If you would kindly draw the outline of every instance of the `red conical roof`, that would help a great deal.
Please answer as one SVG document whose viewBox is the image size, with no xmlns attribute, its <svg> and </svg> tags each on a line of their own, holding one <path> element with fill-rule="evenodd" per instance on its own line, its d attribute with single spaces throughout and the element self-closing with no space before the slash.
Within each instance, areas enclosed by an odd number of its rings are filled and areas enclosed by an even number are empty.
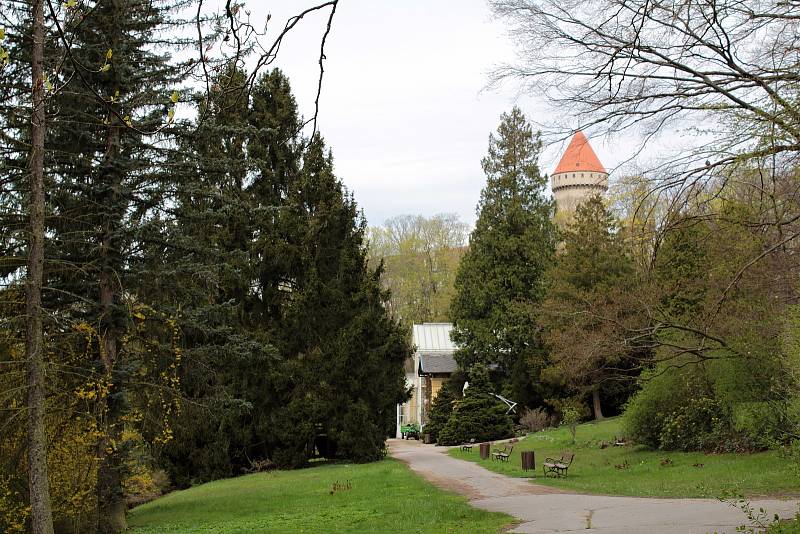
<svg viewBox="0 0 800 534">
<path fill-rule="evenodd" d="M 599 172 L 606 173 L 603 166 L 600 162 L 584 134 L 579 130 L 573 137 L 553 174 L 578 171 Z"/>
</svg>

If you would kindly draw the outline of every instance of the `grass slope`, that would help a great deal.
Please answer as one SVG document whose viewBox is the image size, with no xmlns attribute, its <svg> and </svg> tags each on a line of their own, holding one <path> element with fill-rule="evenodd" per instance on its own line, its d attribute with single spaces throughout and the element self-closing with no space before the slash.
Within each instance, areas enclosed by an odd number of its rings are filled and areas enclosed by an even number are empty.
<svg viewBox="0 0 800 534">
<path fill-rule="evenodd" d="M 575 445 L 571 445 L 571 437 L 566 427 L 531 434 L 517 444 L 509 463 L 480 459 L 477 447 L 470 452 L 463 452 L 456 448 L 449 450 L 451 456 L 476 462 L 496 472 L 519 477 L 531 477 L 531 472 L 522 471 L 520 451 L 534 449 L 537 468 L 536 483 L 588 493 L 636 496 L 686 497 L 718 497 L 727 492 L 735 492 L 747 496 L 800 494 L 800 478 L 786 474 L 789 467 L 786 460 L 774 451 L 751 454 L 714 454 L 655 451 L 633 446 L 600 448 L 600 440 L 611 441 L 622 433 L 620 419 L 616 418 L 597 423 L 579 425 Z M 541 465 L 546 457 L 558 457 L 563 450 L 575 451 L 575 459 L 565 479 L 542 478 Z M 662 459 L 669 459 L 672 464 L 662 465 Z M 623 470 L 614 466 L 628 465 Z"/>
<path fill-rule="evenodd" d="M 257 474 L 208 483 L 183 491 L 176 492 L 134 509 L 128 518 L 133 534 L 168 533 L 225 534 L 252 533 L 344 532 L 493 533 L 515 521 L 510 516 L 478 510 L 468 505 L 465 498 L 439 490 L 408 470 L 404 464 L 391 458 L 377 463 L 354 465 L 347 464 L 327 465 L 299 470 Z M 350 484 L 351 489 L 330 493 L 335 482 Z"/>
</svg>

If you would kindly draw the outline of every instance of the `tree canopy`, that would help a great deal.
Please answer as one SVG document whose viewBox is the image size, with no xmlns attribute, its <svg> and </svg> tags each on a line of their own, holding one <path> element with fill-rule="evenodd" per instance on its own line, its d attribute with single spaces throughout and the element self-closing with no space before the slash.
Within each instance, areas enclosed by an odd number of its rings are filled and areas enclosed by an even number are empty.
<svg viewBox="0 0 800 534">
<path fill-rule="evenodd" d="M 639 349 L 635 343 L 625 343 L 629 332 L 636 330 L 637 306 L 630 294 L 637 285 L 635 278 L 637 274 L 623 234 L 618 227 L 615 218 L 598 195 L 578 205 L 573 221 L 563 234 L 563 245 L 552 267 L 547 274 L 548 292 L 538 318 L 548 350 L 548 367 L 543 370 L 540 378 L 564 384 L 577 393 L 592 395 L 595 418 L 603 418 L 601 392 L 620 388 L 619 380 L 628 379 L 622 387 L 630 392 L 635 373 L 627 370 L 638 367 L 638 361 L 630 361 L 629 355 Z"/>
<path fill-rule="evenodd" d="M 533 326 L 538 306 L 545 295 L 544 274 L 552 263 L 558 233 L 552 221 L 554 202 L 545 196 L 546 177 L 540 173 L 538 165 L 541 142 L 520 109 L 515 107 L 511 112 L 503 114 L 496 134 L 490 134 L 488 152 L 481 162 L 488 181 L 481 193 L 476 226 L 470 237 L 469 248 L 462 259 L 455 279 L 455 292 L 450 311 L 454 327 L 452 337 L 461 347 L 456 356 L 460 366 L 467 371 L 476 363 L 497 367 L 510 388 L 512 374 L 529 376 L 523 369 L 541 357 L 541 338 Z M 513 385 L 515 400 L 527 403 L 534 395 L 530 380 Z"/>
</svg>

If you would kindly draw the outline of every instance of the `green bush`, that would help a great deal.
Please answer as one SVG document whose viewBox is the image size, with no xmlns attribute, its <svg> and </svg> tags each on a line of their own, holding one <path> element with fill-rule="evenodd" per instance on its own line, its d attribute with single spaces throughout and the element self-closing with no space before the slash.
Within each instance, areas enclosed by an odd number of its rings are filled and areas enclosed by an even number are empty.
<svg viewBox="0 0 800 534">
<path fill-rule="evenodd" d="M 685 399 L 691 397 L 691 385 L 687 384 L 681 372 L 669 372 L 665 369 L 659 368 L 642 376 L 643 388 L 635 394 L 628 403 L 624 414 L 623 425 L 624 432 L 629 439 L 655 449 L 660 447 L 662 433 L 668 417 L 680 407 Z"/>
<path fill-rule="evenodd" d="M 659 367 L 644 377 L 642 388 L 629 402 L 625 411 L 623 427 L 627 437 L 648 447 L 668 450 L 729 452 L 761 450 L 777 446 L 787 439 L 785 429 L 790 427 L 790 416 L 786 405 L 766 386 L 767 382 L 754 383 L 740 361 L 720 360 L 703 365 L 695 364 L 677 368 Z"/>
<path fill-rule="evenodd" d="M 351 405 L 344 417 L 341 431 L 337 435 L 338 455 L 358 463 L 380 460 L 385 454 L 385 436 L 383 430 L 377 426 L 369 408 L 362 400 Z"/>
<path fill-rule="evenodd" d="M 791 420 L 783 406 L 777 406 L 771 402 L 750 402 L 746 403 L 740 403 L 734 406 L 731 414 L 733 429 L 741 438 L 749 444 L 749 448 L 764 449 L 776 448 L 782 444 L 782 431 L 788 430 L 793 427 Z"/>
<path fill-rule="evenodd" d="M 439 443 L 445 445 L 454 445 L 474 439 L 478 441 L 487 441 L 509 437 L 513 435 L 513 422 L 510 416 L 506 414 L 507 406 L 491 395 L 491 386 L 487 368 L 480 364 L 476 364 L 470 374 L 469 386 L 466 391 L 464 397 L 456 403 L 446 424 L 439 434 Z"/>
<path fill-rule="evenodd" d="M 768 534 L 800 534 L 800 511 L 793 520 L 782 522 L 778 522 L 770 526 L 767 530 Z"/>
<path fill-rule="evenodd" d="M 660 448 L 667 450 L 695 451 L 700 450 L 710 450 L 718 446 L 719 442 L 722 407 L 713 399 L 703 397 L 689 399 L 685 405 L 679 407 L 664 418 L 660 438 Z"/>
<path fill-rule="evenodd" d="M 459 396 L 459 392 L 460 386 L 451 378 L 443 384 L 433 401 L 427 422 L 424 428 L 424 433 L 429 434 L 432 440 L 438 441 L 440 433 L 446 425 L 453 411 L 453 407 Z"/>
</svg>

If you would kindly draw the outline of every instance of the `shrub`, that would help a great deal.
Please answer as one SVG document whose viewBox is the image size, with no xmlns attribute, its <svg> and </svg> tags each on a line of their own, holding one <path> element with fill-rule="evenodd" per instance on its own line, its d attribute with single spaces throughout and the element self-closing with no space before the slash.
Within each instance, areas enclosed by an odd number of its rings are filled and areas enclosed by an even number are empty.
<svg viewBox="0 0 800 534">
<path fill-rule="evenodd" d="M 383 457 L 385 449 L 385 436 L 383 430 L 377 426 L 366 403 L 360 401 L 351 405 L 343 420 L 342 430 L 337 436 L 338 451 L 341 456 L 352 460 L 353 462 L 360 463 L 379 460 Z"/>
<path fill-rule="evenodd" d="M 577 428 L 578 424 L 589 416 L 591 412 L 586 404 L 576 397 L 560 399 L 549 399 L 547 402 L 555 408 L 560 416 L 560 424 L 568 427 L 570 431 L 572 439 L 572 443 L 575 443 Z"/>
<path fill-rule="evenodd" d="M 437 441 L 442 430 L 446 425 L 452 413 L 454 404 L 459 397 L 458 392 L 459 386 L 451 378 L 444 383 L 433 401 L 426 425 L 424 427 L 424 433 L 429 434 L 432 440 Z"/>
<path fill-rule="evenodd" d="M 658 368 L 647 376 L 642 388 L 629 402 L 624 415 L 624 431 L 630 439 L 653 448 L 668 450 L 731 452 L 761 450 L 778 446 L 783 441 L 788 422 L 787 409 L 777 400 L 768 400 L 771 393 L 767 387 L 758 388 L 749 383 L 749 379 L 743 377 L 742 363 L 720 360 L 703 366 L 691 365 L 676 369 Z"/>
<path fill-rule="evenodd" d="M 506 414 L 507 406 L 492 396 L 490 386 L 488 371 L 485 366 L 478 364 L 473 367 L 470 376 L 469 385 L 463 398 L 455 404 L 451 415 L 447 423 L 439 434 L 439 443 L 446 445 L 453 445 L 468 441 L 473 438 L 477 441 L 487 441 L 509 437 L 513 435 L 513 426 L 511 417 Z"/>
<path fill-rule="evenodd" d="M 661 447 L 662 434 L 669 418 L 685 404 L 687 399 L 710 396 L 709 391 L 697 377 L 684 370 L 668 370 L 660 367 L 643 376 L 643 388 L 633 396 L 626 407 L 623 422 L 623 431 L 629 439 L 655 449 Z"/>
<path fill-rule="evenodd" d="M 785 434 L 793 425 L 792 420 L 784 407 L 772 402 L 748 402 L 735 404 L 731 414 L 733 429 L 740 437 L 739 441 L 749 449 L 764 449 L 777 448 L 785 442 Z"/>
<path fill-rule="evenodd" d="M 680 407 L 665 417 L 660 437 L 660 448 L 667 450 L 681 450 L 685 451 L 702 450 L 710 450 L 719 444 L 720 428 L 722 413 L 722 407 L 713 399 L 705 397 L 689 399 L 685 405 Z"/>
<path fill-rule="evenodd" d="M 546 428 L 553 426 L 553 421 L 554 419 L 544 408 L 540 407 L 532 410 L 528 409 L 527 408 L 520 418 L 520 424 L 526 429 L 531 432 L 537 432 Z"/>
<path fill-rule="evenodd" d="M 161 496 L 170 486 L 169 478 L 165 471 L 159 469 L 153 470 L 144 465 L 137 464 L 132 466 L 130 475 L 123 481 L 123 485 L 126 501 L 129 507 L 137 506 L 153 500 Z"/>
</svg>

